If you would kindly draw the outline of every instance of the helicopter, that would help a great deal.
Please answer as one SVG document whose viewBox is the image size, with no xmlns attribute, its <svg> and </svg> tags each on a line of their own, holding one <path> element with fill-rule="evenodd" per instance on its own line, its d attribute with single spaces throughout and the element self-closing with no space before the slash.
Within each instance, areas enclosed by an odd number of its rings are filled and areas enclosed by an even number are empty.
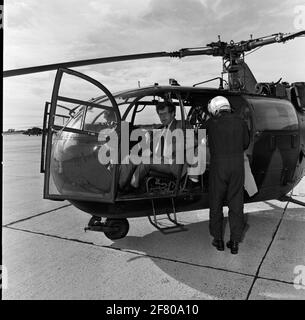
<svg viewBox="0 0 305 320">
<path fill-rule="evenodd" d="M 204 47 L 186 48 L 173 52 L 155 52 L 76 61 L 19 69 L 4 71 L 2 76 L 7 77 L 46 71 L 57 69 L 51 101 L 45 103 L 41 153 L 41 171 L 44 175 L 44 198 L 56 201 L 68 201 L 77 208 L 91 215 L 85 230 L 104 232 L 105 236 L 112 240 L 121 239 L 127 235 L 129 228 L 128 218 L 147 216 L 151 224 L 164 234 L 188 229 L 178 221 L 175 213 L 209 208 L 208 193 L 209 159 L 206 160 L 206 170 L 200 176 L 200 185 L 194 188 L 187 188 L 187 175 L 182 175 L 182 167 L 177 177 L 152 171 L 146 177 L 140 192 L 122 192 L 119 188 L 120 163 L 102 164 L 99 160 L 99 154 L 102 144 L 99 138 L 100 132 L 105 129 L 117 133 L 119 158 L 122 148 L 126 147 L 126 136 L 122 136 L 122 126 L 127 123 L 131 130 L 135 128 L 151 132 L 157 127 L 159 120 L 155 111 L 156 103 L 168 100 L 176 106 L 176 116 L 182 123 L 182 128 L 186 131 L 186 123 L 190 123 L 195 130 L 201 129 L 208 117 L 207 104 L 213 97 L 221 95 L 228 99 L 235 113 L 239 114 L 247 123 L 250 133 L 251 142 L 247 151 L 250 166 L 258 191 L 255 195 L 249 196 L 245 191 L 244 202 L 247 203 L 275 199 L 283 201 L 290 201 L 305 206 L 305 204 L 286 195 L 300 182 L 305 173 L 305 82 L 295 82 L 290 84 L 283 81 L 258 83 L 245 61 L 245 53 L 267 45 L 285 42 L 305 35 L 305 30 L 286 34 L 280 33 L 239 42 L 222 42 L 220 38 Z M 156 83 L 151 86 L 127 90 L 112 94 L 105 86 L 94 79 L 70 68 L 88 65 L 133 60 L 165 57 L 180 58 L 198 55 L 208 55 L 222 58 L 223 70 L 220 77 L 197 83 L 192 86 L 182 86 L 174 79 L 170 79 L 169 85 L 160 85 Z M 201 86 L 216 79 L 220 82 L 218 88 Z M 160 215 L 165 215 L 170 225 L 161 223 Z M 136 143 L 130 141 L 129 151 Z M 95 98 L 88 99 L 88 92 Z"/>
</svg>

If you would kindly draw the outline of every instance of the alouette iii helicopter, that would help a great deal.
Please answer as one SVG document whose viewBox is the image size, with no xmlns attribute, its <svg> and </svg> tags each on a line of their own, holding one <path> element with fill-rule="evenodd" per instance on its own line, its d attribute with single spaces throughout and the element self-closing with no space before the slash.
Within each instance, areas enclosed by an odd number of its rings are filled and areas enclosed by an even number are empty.
<svg viewBox="0 0 305 320">
<path fill-rule="evenodd" d="M 163 233 L 187 229 L 177 221 L 176 213 L 186 211 L 209 208 L 208 193 L 209 159 L 206 157 L 206 169 L 200 177 L 200 185 L 194 188 L 186 188 L 186 177 L 181 173 L 176 177 L 152 171 L 143 183 L 142 192 L 120 192 L 118 185 L 120 164 L 112 163 L 105 165 L 99 161 L 99 153 L 102 143 L 98 138 L 101 130 L 106 129 L 117 132 L 119 154 L 126 138 L 121 136 L 122 124 L 127 122 L 131 128 L 140 128 L 147 131 L 153 130 L 159 122 L 155 110 L 156 102 L 170 100 L 176 107 L 176 118 L 181 121 L 185 131 L 187 121 L 191 124 L 195 130 L 202 127 L 207 118 L 207 105 L 209 100 L 218 95 L 226 97 L 230 102 L 234 111 L 242 116 L 247 123 L 250 131 L 251 141 L 247 152 L 251 169 L 258 191 L 252 198 L 245 192 L 245 203 L 275 199 L 304 204 L 286 195 L 296 186 L 305 174 L 305 82 L 288 83 L 284 82 L 258 83 L 244 60 L 246 53 L 269 44 L 280 43 L 305 35 L 305 30 L 288 34 L 280 33 L 236 43 L 219 41 L 210 43 L 205 47 L 187 48 L 174 52 L 158 52 L 110 57 L 70 62 L 5 71 L 2 76 L 7 77 L 58 69 L 54 84 L 51 102 L 46 102 L 44 114 L 41 156 L 41 173 L 44 173 L 44 198 L 59 201 L 67 200 L 76 207 L 92 216 L 85 230 L 101 231 L 109 238 L 113 240 L 125 237 L 129 229 L 129 224 L 127 218 L 148 216 L 150 222 Z M 152 86 L 111 94 L 106 87 L 90 77 L 68 68 L 104 63 L 141 59 L 167 57 L 179 57 L 209 55 L 223 58 L 223 71 L 220 77 L 195 84 L 191 87 L 181 86 L 172 78 L 168 86 L 162 86 L 156 83 Z M 213 80 L 219 80 L 219 89 L 199 86 Z M 164 225 L 159 218 L 162 213 L 171 225 Z M 136 143 L 130 141 L 129 150 Z M 223 78 L 227 73 L 227 81 Z"/>
</svg>

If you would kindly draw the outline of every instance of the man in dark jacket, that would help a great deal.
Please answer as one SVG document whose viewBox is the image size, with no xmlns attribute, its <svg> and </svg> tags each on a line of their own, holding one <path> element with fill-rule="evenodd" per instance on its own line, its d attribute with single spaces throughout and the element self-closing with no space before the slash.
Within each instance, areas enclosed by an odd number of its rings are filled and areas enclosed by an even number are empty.
<svg viewBox="0 0 305 320">
<path fill-rule="evenodd" d="M 244 228 L 243 203 L 244 177 L 244 150 L 247 149 L 250 141 L 248 128 L 246 122 L 240 117 L 232 112 L 230 104 L 226 97 L 218 96 L 209 101 L 208 110 L 212 117 L 207 121 L 206 126 L 211 158 L 210 164 L 209 187 L 210 222 L 209 226 L 211 235 L 214 237 L 212 244 L 220 251 L 224 250 L 223 233 L 223 209 L 224 201 L 226 201 L 229 208 L 230 241 L 227 243 L 227 247 L 231 249 L 232 254 L 238 254 L 238 247 Z"/>
</svg>

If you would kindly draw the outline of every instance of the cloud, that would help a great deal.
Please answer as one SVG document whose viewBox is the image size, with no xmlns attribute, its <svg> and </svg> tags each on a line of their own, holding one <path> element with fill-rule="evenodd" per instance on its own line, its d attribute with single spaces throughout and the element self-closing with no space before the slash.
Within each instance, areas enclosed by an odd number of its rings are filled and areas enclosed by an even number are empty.
<svg viewBox="0 0 305 320">
<path fill-rule="evenodd" d="M 260 0 L 252 1 L 236 0 L 232 1 L 222 0 L 93 0 L 89 1 L 71 0 L 17 0 L 10 0 L 5 2 L 4 21 L 4 70 L 8 69 L 67 61 L 147 52 L 172 51 L 187 47 L 204 46 L 208 43 L 218 40 L 217 35 L 221 35 L 222 41 L 238 41 L 248 39 L 251 33 L 255 38 L 278 32 L 294 31 L 294 7 L 299 4 L 303 4 L 304 0 Z M 210 57 L 188 57 L 181 60 L 168 58 L 132 61 L 75 68 L 89 75 L 106 85 L 111 91 L 115 91 L 137 86 L 139 80 L 143 87 L 157 82 L 167 84 L 169 78 L 175 78 L 183 84 L 192 84 L 219 75 L 221 71 L 221 59 Z M 304 47 L 304 39 L 299 39 L 284 46 L 276 45 L 264 48 L 246 58 L 261 81 L 278 78 L 283 74 L 289 82 L 297 77 L 299 81 L 304 81 L 301 77 Z M 5 80 L 5 115 L 20 113 L 24 117 L 24 108 L 37 108 L 39 115 L 44 101 L 50 99 L 55 72 L 48 72 L 40 75 L 25 76 Z"/>
<path fill-rule="evenodd" d="M 140 52 L 169 51 L 191 46 L 201 46 L 216 40 L 219 33 L 225 41 L 233 40 L 237 41 L 251 33 L 258 36 L 279 31 L 278 25 L 290 29 L 293 25 L 293 10 L 291 2 L 271 0 L 267 1 L 259 0 L 252 2 L 240 0 L 230 1 L 220 0 L 216 1 L 208 0 L 137 0 L 129 1 L 125 0 L 115 1 L 105 0 L 84 2 L 79 0 L 70 0 L 64 1 L 30 0 L 26 2 L 10 0 L 7 5 L 4 59 L 6 69 L 14 67 L 28 66 L 32 64 L 42 64 L 73 60 L 134 53 Z M 283 14 L 291 13 L 283 20 Z"/>
</svg>

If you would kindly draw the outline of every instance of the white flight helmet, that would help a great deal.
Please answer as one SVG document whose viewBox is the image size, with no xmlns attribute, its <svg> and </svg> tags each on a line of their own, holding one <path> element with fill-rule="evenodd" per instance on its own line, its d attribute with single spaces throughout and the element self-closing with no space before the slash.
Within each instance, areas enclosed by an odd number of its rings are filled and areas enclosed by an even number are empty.
<svg viewBox="0 0 305 320">
<path fill-rule="evenodd" d="M 231 111 L 230 103 L 229 102 L 225 97 L 221 96 L 217 96 L 215 97 L 209 101 L 208 106 L 208 111 L 214 116 L 218 114 L 219 114 L 220 111 L 225 111 L 223 110 Z"/>
</svg>

